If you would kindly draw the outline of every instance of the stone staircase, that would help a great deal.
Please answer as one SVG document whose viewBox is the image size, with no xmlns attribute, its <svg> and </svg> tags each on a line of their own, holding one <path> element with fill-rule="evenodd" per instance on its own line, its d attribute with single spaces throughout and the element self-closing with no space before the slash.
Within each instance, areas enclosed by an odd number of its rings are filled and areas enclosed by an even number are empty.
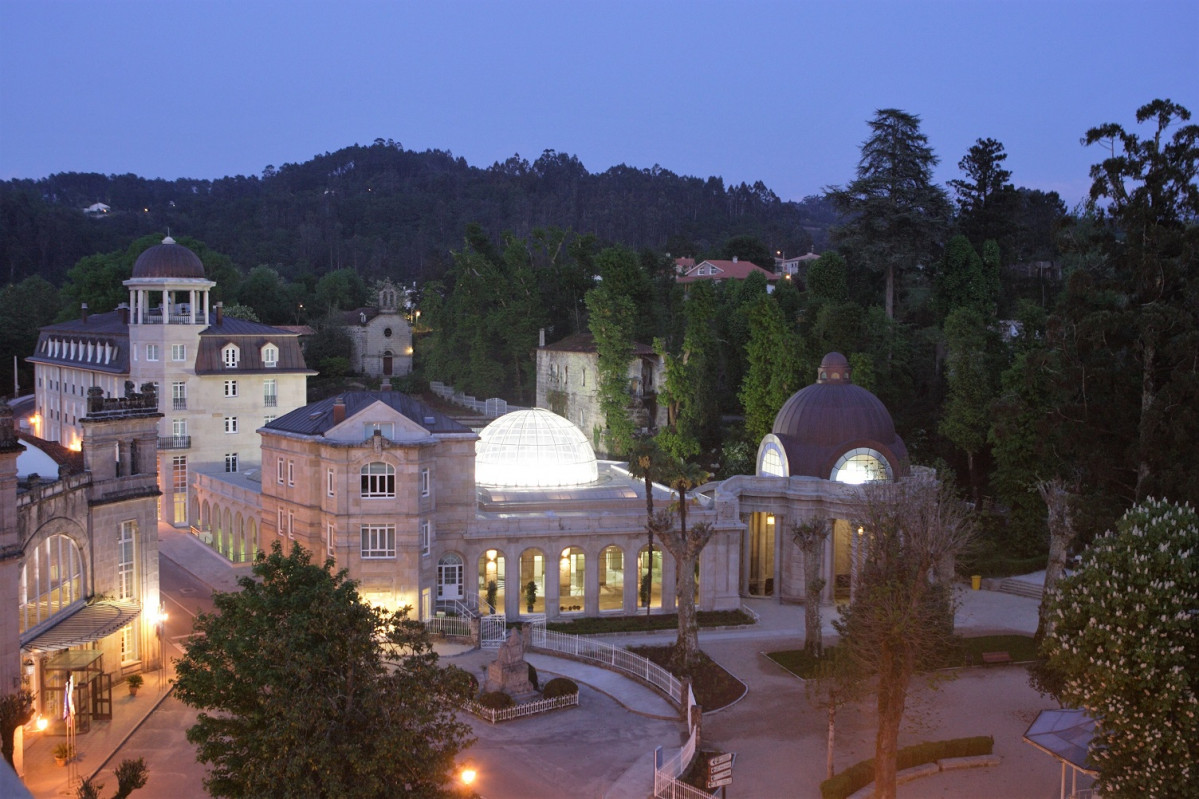
<svg viewBox="0 0 1199 799">
<path fill-rule="evenodd" d="M 1035 583 L 1015 578 L 1005 578 L 999 586 L 999 591 L 1020 596 L 1032 598 L 1039 600 L 1042 599 L 1043 591 L 1043 585 L 1039 583 Z"/>
</svg>

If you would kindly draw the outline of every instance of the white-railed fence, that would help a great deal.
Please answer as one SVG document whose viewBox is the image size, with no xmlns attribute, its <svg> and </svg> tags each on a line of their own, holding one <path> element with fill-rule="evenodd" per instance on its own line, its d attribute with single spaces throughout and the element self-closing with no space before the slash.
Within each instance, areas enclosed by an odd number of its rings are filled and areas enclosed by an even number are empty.
<svg viewBox="0 0 1199 799">
<path fill-rule="evenodd" d="M 500 709 L 492 709 L 472 700 L 468 700 L 465 704 L 468 709 L 477 716 L 493 724 L 535 714 L 578 705 L 580 695 L 576 692 L 572 694 L 531 702 L 523 703 Z"/>
<path fill-rule="evenodd" d="M 511 411 L 522 410 L 522 406 L 509 405 L 506 400 L 499 398 L 491 398 L 484 400 L 479 400 L 474 397 L 457 391 L 452 387 L 438 381 L 430 381 L 430 390 L 436 395 L 447 401 L 469 409 L 478 414 L 492 418 L 497 418 Z"/>
<path fill-rule="evenodd" d="M 471 621 L 469 617 L 455 616 L 433 616 L 423 621 L 428 630 L 437 632 L 445 636 L 472 637 Z"/>
</svg>

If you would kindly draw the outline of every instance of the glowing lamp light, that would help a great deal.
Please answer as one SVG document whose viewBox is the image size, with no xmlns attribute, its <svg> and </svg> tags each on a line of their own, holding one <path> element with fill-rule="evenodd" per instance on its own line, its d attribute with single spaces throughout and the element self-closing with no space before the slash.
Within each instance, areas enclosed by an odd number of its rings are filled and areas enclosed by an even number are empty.
<svg viewBox="0 0 1199 799">
<path fill-rule="evenodd" d="M 38 732 L 45 731 L 48 727 L 49 721 L 46 717 L 39 715 L 36 720 L 35 726 Z"/>
<path fill-rule="evenodd" d="M 460 779 L 463 784 L 468 786 L 473 784 L 476 780 L 478 776 L 478 771 L 472 764 L 466 764 L 461 769 L 459 775 Z"/>
<path fill-rule="evenodd" d="M 486 557 L 487 561 L 491 562 L 495 562 L 498 554 L 497 550 L 493 549 L 486 550 Z"/>
<path fill-rule="evenodd" d="M 772 513 L 766 516 L 766 525 L 775 525 L 775 517 Z"/>
</svg>

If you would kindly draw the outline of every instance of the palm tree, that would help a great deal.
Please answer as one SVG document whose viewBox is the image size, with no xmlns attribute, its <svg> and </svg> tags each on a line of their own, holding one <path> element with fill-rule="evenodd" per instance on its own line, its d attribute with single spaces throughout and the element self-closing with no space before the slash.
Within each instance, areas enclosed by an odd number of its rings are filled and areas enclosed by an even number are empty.
<svg viewBox="0 0 1199 799">
<path fill-rule="evenodd" d="M 654 541 L 654 529 L 653 483 L 665 479 L 668 473 L 669 462 L 668 457 L 658 446 L 654 438 L 646 436 L 637 439 L 629 454 L 629 472 L 635 478 L 644 479 L 647 514 L 647 521 L 646 525 L 648 546 L 646 584 L 652 592 L 652 561 Z M 645 602 L 646 616 L 650 616 L 651 602 L 647 598 Z"/>
</svg>

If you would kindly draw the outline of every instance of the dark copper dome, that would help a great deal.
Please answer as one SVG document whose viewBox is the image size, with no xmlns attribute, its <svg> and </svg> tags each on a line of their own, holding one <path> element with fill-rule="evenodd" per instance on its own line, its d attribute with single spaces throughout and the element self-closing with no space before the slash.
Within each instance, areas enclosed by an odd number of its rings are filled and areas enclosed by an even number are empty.
<svg viewBox="0 0 1199 799">
<path fill-rule="evenodd" d="M 791 475 L 804 475 L 828 479 L 837 459 L 851 450 L 862 448 L 873 449 L 885 456 L 893 471 L 898 474 L 906 471 L 907 449 L 896 433 L 891 415 L 880 400 L 867 389 L 853 384 L 849 363 L 841 353 L 826 354 L 819 368 L 817 382 L 802 389 L 788 399 L 776 416 L 772 430 L 786 449 Z"/>
<path fill-rule="evenodd" d="M 178 244 L 168 235 L 160 245 L 155 245 L 144 251 L 135 262 L 132 273 L 132 278 L 205 278 L 204 266 L 198 256 L 188 248 Z"/>
</svg>

